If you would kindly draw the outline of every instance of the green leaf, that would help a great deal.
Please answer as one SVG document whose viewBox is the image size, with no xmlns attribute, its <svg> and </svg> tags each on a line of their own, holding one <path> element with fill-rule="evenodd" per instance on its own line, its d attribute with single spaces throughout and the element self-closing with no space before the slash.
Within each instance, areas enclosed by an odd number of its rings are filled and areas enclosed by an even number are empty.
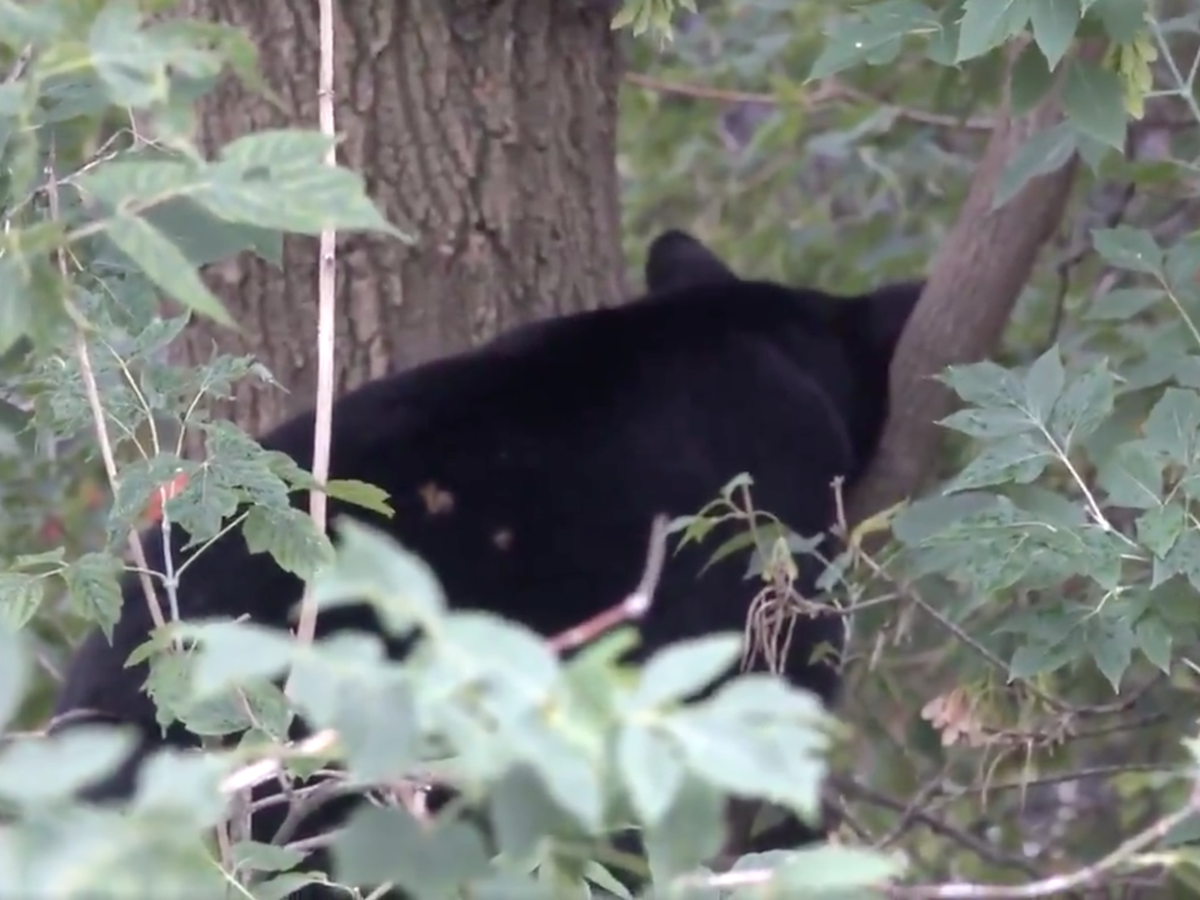
<svg viewBox="0 0 1200 900">
<path fill-rule="evenodd" d="M 1048 420 L 1051 412 L 1063 389 L 1065 382 L 1065 373 L 1058 345 L 1054 344 L 1031 365 L 1025 377 L 1025 406 L 1038 423 L 1045 424 Z"/>
<path fill-rule="evenodd" d="M 333 871 L 338 881 L 358 885 L 376 885 L 390 881 L 414 895 L 423 897 L 448 896 L 464 883 L 485 876 L 490 870 L 489 857 L 482 838 L 475 826 L 463 821 L 443 823 L 436 828 L 427 829 L 404 810 L 363 805 L 351 816 L 344 830 L 333 842 Z"/>
<path fill-rule="evenodd" d="M 440 583 L 431 568 L 418 557 L 406 551 L 381 532 L 343 516 L 337 526 L 339 542 L 334 562 L 318 571 L 311 583 L 313 595 L 321 609 L 369 602 L 380 617 L 382 626 L 392 635 L 399 636 L 409 632 L 414 626 L 435 624 L 445 613 L 446 602 Z"/>
<path fill-rule="evenodd" d="M 9 0 L 3 0 L 0 4 L 0 43 L 18 52 L 27 44 L 43 44 L 55 40 L 66 27 L 70 14 L 67 9 L 54 4 L 29 5 Z"/>
<path fill-rule="evenodd" d="M 889 855 L 863 848 L 830 845 L 820 847 L 804 848 L 788 853 L 781 865 L 776 869 L 772 880 L 783 895 L 793 891 L 815 896 L 836 892 L 841 896 L 854 889 L 875 888 L 902 874 L 904 870 L 903 856 L 897 854 Z M 739 860 L 732 870 L 756 868 L 756 861 L 750 856 Z"/>
<path fill-rule="evenodd" d="M 141 29 L 141 15 L 132 3 L 120 0 L 105 5 L 94 20 L 89 38 L 92 65 L 107 87 L 114 102 L 122 106 L 143 107 L 166 99 L 169 93 L 169 83 L 165 70 L 166 58 L 164 49 L 147 40 Z"/>
<path fill-rule="evenodd" d="M 652 726 L 630 724 L 621 729 L 617 745 L 617 763 L 633 804 L 642 824 L 648 827 L 657 826 L 670 808 L 683 781 L 685 772 L 680 752 L 668 735 Z"/>
<path fill-rule="evenodd" d="M 524 713 L 524 705 L 536 706 L 543 702 L 559 676 L 561 665 L 557 656 L 542 637 L 520 624 L 481 610 L 455 610 L 443 620 L 430 637 L 441 645 L 433 649 L 450 660 L 460 678 L 472 681 L 485 681 L 494 689 L 503 689 Z"/>
<path fill-rule="evenodd" d="M 317 726 L 332 728 L 338 732 L 345 754 L 347 767 L 354 776 L 368 782 L 381 782 L 401 777 L 420 761 L 421 719 L 412 684 L 404 670 L 388 663 L 383 645 L 374 635 L 354 634 L 336 634 L 301 652 L 294 668 L 290 688 L 306 719 Z"/>
<path fill-rule="evenodd" d="M 1163 264 L 1163 253 L 1151 234 L 1147 231 L 1122 225 L 1111 229 L 1096 229 L 1092 231 L 1093 244 L 1096 251 L 1111 265 L 1134 272 L 1141 272 L 1153 275 L 1161 275 Z"/>
<path fill-rule="evenodd" d="M 1102 490 L 1106 492 L 1108 502 L 1113 505 L 1132 508 L 1149 509 L 1161 504 L 1163 467 L 1146 444 L 1136 442 L 1122 445 L 1098 468 L 1097 481 Z"/>
<path fill-rule="evenodd" d="M 180 635 L 200 641 L 200 646 L 191 653 L 193 659 L 192 684 L 194 695 L 198 697 L 218 692 L 252 679 L 277 677 L 289 664 L 297 647 L 286 632 L 254 623 L 225 621 L 194 624 L 181 622 L 176 628 Z"/>
<path fill-rule="evenodd" d="M 998 408 L 969 408 L 960 410 L 941 420 L 939 424 L 976 438 L 987 440 L 1010 436 L 1035 430 L 1038 424 L 1023 410 L 1010 407 Z"/>
<path fill-rule="evenodd" d="M 1137 532 L 1139 541 L 1157 557 L 1162 558 L 1166 556 L 1187 527 L 1187 510 L 1178 503 L 1168 503 L 1163 505 L 1153 507 L 1141 515 L 1137 521 Z"/>
<path fill-rule="evenodd" d="M 1200 590 L 1200 537 L 1194 529 L 1189 529 L 1179 539 L 1163 559 L 1153 558 L 1150 588 L 1156 588 L 1175 575 L 1182 575 L 1188 580 L 1194 589 Z"/>
<path fill-rule="evenodd" d="M 235 868 L 240 871 L 273 872 L 287 870 L 299 864 L 304 858 L 304 853 L 291 848 L 249 840 L 233 843 L 231 854 Z"/>
<path fill-rule="evenodd" d="M 959 63 L 980 56 L 1019 33 L 1029 20 L 1031 5 L 1045 0 L 967 0 L 962 17 L 958 53 L 955 62 Z"/>
<path fill-rule="evenodd" d="M 1046 425 L 1048 431 L 1063 448 L 1068 449 L 1089 436 L 1112 414 L 1115 400 L 1116 382 L 1103 359 L 1085 373 L 1071 381 L 1061 393 L 1054 404 Z"/>
<path fill-rule="evenodd" d="M 131 807 L 133 812 L 159 819 L 189 824 L 195 829 L 212 828 L 225 819 L 227 812 L 227 799 L 218 789 L 220 782 L 234 767 L 235 758 L 231 755 L 212 752 L 200 754 L 172 748 L 158 751 L 145 761 L 139 773 L 138 789 Z"/>
<path fill-rule="evenodd" d="M 605 802 L 605 781 L 597 758 L 579 737 L 539 727 L 526 718 L 504 722 L 509 751 L 536 771 L 549 796 L 581 826 L 593 833 L 602 828 Z"/>
<path fill-rule="evenodd" d="M 34 616 L 42 603 L 45 593 L 45 578 L 38 575 L 19 572 L 0 572 L 0 628 L 7 628 L 16 631 L 24 627 Z"/>
<path fill-rule="evenodd" d="M 673 803 L 656 826 L 648 826 L 642 831 L 650 867 L 657 883 L 683 873 L 695 870 L 719 852 L 725 839 L 725 797 L 719 790 L 688 773 L 676 791 Z"/>
<path fill-rule="evenodd" d="M 981 407 L 1020 406 L 1024 399 L 1024 384 L 1017 374 L 991 361 L 983 361 L 975 364 L 951 366 L 938 376 L 948 386 L 966 403 Z"/>
<path fill-rule="evenodd" d="M 631 701 L 635 708 L 653 707 L 678 701 L 711 684 L 718 676 L 731 670 L 741 656 L 743 639 L 742 634 L 717 634 L 697 639 L 677 642 L 654 654 L 643 667 L 637 689 Z"/>
<path fill-rule="evenodd" d="M 829 743 L 824 729 L 825 715 L 814 695 L 794 689 L 781 680 L 767 675 L 743 675 L 724 686 L 709 701 L 689 706 L 662 722 L 681 748 L 690 771 L 698 777 L 731 793 L 781 802 L 812 820 L 818 811 L 820 788 L 825 768 L 820 758 Z"/>
<path fill-rule="evenodd" d="M 1036 177 L 1057 171 L 1071 159 L 1077 148 L 1076 136 L 1073 130 L 1064 122 L 1034 133 L 1016 152 L 1006 166 L 999 180 L 992 202 L 992 209 L 998 209 L 1023 189 L 1028 182 Z"/>
<path fill-rule="evenodd" d="M 805 82 L 822 79 L 864 62 L 875 54 L 891 52 L 899 49 L 903 34 L 892 26 L 868 22 L 842 24 L 830 37 L 810 70 Z"/>
<path fill-rule="evenodd" d="M 1138 647 L 1149 662 L 1165 673 L 1169 674 L 1172 660 L 1171 653 L 1173 638 L 1171 629 L 1158 617 L 1147 617 L 1139 621 L 1135 629 L 1135 635 Z"/>
<path fill-rule="evenodd" d="M 52 801 L 66 799 L 89 783 L 112 772 L 134 747 L 134 735 L 126 730 L 118 730 L 105 726 L 82 725 L 65 729 L 51 737 L 17 739 L 0 753 L 0 796 L 12 802 L 36 808 Z M 7 668 L 8 648 L 4 647 L 5 652 L 0 665 Z M 8 692 L 10 682 L 5 681 L 0 691 Z M 0 716 L 6 711 L 0 707 Z"/>
<path fill-rule="evenodd" d="M 1054 82 L 1047 60 L 1036 44 L 1030 43 L 1024 47 L 1012 69 L 1010 81 L 1010 92 L 1013 116 L 1019 116 L 1031 112 L 1047 94 Z"/>
<path fill-rule="evenodd" d="M 1160 288 L 1118 288 L 1105 292 L 1083 312 L 1086 319 L 1094 321 L 1131 319 L 1162 300 L 1166 295 Z"/>
<path fill-rule="evenodd" d="M 1028 680 L 1040 675 L 1052 673 L 1070 662 L 1076 654 L 1064 644 L 1048 644 L 1040 643 L 1023 645 L 1015 650 L 1009 663 L 1009 680 Z"/>
<path fill-rule="evenodd" d="M 1087 642 L 1092 658 L 1103 675 L 1109 680 L 1114 692 L 1119 693 L 1121 680 L 1132 659 L 1132 653 L 1136 643 L 1132 628 L 1127 620 L 1108 617 L 1094 617 L 1087 620 Z"/>
<path fill-rule="evenodd" d="M 1200 427 L 1200 394 L 1193 390 L 1172 387 L 1166 389 L 1149 414 L 1143 426 L 1145 441 L 1148 446 L 1165 454 L 1173 461 L 1182 465 L 1189 465 L 1197 455 L 1197 432 Z"/>
<path fill-rule="evenodd" d="M 1109 36 L 1117 43 L 1131 43 L 1146 27 L 1146 5 L 1139 0 L 1084 0 L 1084 10 L 1088 16 L 1100 19 Z"/>
<path fill-rule="evenodd" d="M 1063 102 L 1068 120 L 1080 133 L 1120 150 L 1124 148 L 1127 120 L 1122 82 L 1117 74 L 1085 60 L 1076 59 L 1071 61 L 1068 67 L 1063 90 Z"/>
<path fill-rule="evenodd" d="M 220 218 L 260 227 L 315 235 L 328 228 L 379 231 L 412 243 L 412 237 L 389 223 L 365 194 L 362 176 L 349 170 L 324 163 L 323 158 L 331 140 L 319 132 L 291 129 L 258 131 L 237 139 L 222 149 L 220 161 L 208 168 L 212 180 L 206 189 L 192 193 L 193 198 Z"/>
<path fill-rule="evenodd" d="M 351 479 L 330 479 L 325 486 L 325 491 L 330 498 L 361 507 L 389 518 L 394 517 L 394 510 L 390 504 L 390 495 L 382 489 L 362 481 Z"/>
<path fill-rule="evenodd" d="M 185 195 L 203 183 L 202 171 L 196 162 L 186 157 L 150 158 L 123 156 L 99 164 L 80 174 L 76 179 L 80 189 L 85 195 L 92 195 L 117 212 L 130 212 L 124 208 L 136 203 L 141 213 L 156 204 L 178 196 Z"/>
<path fill-rule="evenodd" d="M 123 601 L 119 578 L 124 569 L 121 560 L 107 553 L 92 552 L 82 555 L 62 571 L 72 604 L 87 620 L 98 625 L 111 641 L 112 630 L 120 617 Z"/>
<path fill-rule="evenodd" d="M 944 488 L 945 493 L 959 492 L 1003 483 L 1028 484 L 1037 479 L 1057 457 L 1038 435 L 1020 434 L 1009 438 L 1000 440 L 988 446 Z"/>
<path fill-rule="evenodd" d="M 1035 40 L 1045 56 L 1050 69 L 1054 69 L 1061 60 L 1074 37 L 1076 29 L 1081 19 L 1081 11 L 1078 0 L 1037 0 L 1031 4 L 1029 12 Z"/>
<path fill-rule="evenodd" d="M 294 508 L 272 509 L 256 506 L 248 511 L 241 527 L 247 546 L 251 553 L 268 552 L 281 567 L 303 579 L 310 579 L 321 566 L 329 565 L 334 559 L 333 547 L 327 536 L 318 531 L 309 513 Z"/>
<path fill-rule="evenodd" d="M 259 679 L 239 679 L 236 688 L 230 688 L 197 699 L 189 696 L 179 705 L 180 718 L 192 733 L 202 736 L 221 736 L 239 733 L 252 729 L 278 743 L 288 739 L 292 716 L 291 707 L 283 693 L 274 683 Z"/>
<path fill-rule="evenodd" d="M 142 219 L 125 213 L 120 213 L 106 221 L 105 234 L 144 271 L 155 284 L 187 307 L 223 325 L 233 326 L 234 322 L 218 299 L 210 292 L 181 251 L 168 239 Z"/>
</svg>

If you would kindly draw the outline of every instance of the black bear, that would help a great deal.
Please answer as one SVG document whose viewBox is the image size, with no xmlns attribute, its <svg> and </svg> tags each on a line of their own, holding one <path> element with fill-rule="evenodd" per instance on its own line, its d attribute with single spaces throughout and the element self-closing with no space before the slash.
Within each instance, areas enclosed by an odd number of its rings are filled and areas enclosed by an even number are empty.
<svg viewBox="0 0 1200 900">
<path fill-rule="evenodd" d="M 851 485 L 871 459 L 886 418 L 890 363 L 901 332 L 921 292 L 920 283 L 894 285 L 863 296 L 842 298 L 768 282 L 742 280 L 694 237 L 670 230 L 652 242 L 646 266 L 647 295 L 624 305 L 544 321 L 509 332 L 487 345 L 368 384 L 338 400 L 334 408 L 331 477 L 361 479 L 388 491 L 396 514 L 391 520 L 333 503 L 330 514 L 346 513 L 383 529 L 431 564 L 455 607 L 487 608 L 547 635 L 557 634 L 621 600 L 639 580 L 652 518 L 695 513 L 740 472 L 752 475 L 754 505 L 774 514 L 804 537 L 827 531 L 836 517 L 831 482 L 840 475 Z M 151 625 L 137 582 L 130 577 L 111 646 L 99 632 L 88 636 L 73 660 L 55 712 L 64 722 L 98 718 L 136 724 L 145 735 L 144 751 L 164 742 L 195 743 L 181 728 L 161 737 L 151 702 L 141 691 L 145 666 L 123 667 Z M 643 655 L 682 638 L 742 629 L 756 585 L 746 580 L 746 558 L 726 558 L 701 573 L 716 543 L 669 553 L 648 614 L 639 625 Z M 182 617 L 249 614 L 255 621 L 285 628 L 302 586 L 264 554 L 251 554 L 238 533 L 218 540 L 187 568 L 177 595 Z M 829 661 L 811 662 L 812 650 L 823 642 L 841 647 L 844 623 L 833 616 L 801 619 L 792 641 L 786 676 L 831 702 L 839 676 Z M 312 413 L 285 422 L 260 442 L 311 466 Z M 350 608 L 323 613 L 318 629 L 373 628 L 373 617 Z M 91 792 L 94 797 L 120 797 L 132 790 L 136 759 Z M 143 535 L 152 568 L 163 564 L 159 529 Z M 796 587 L 809 594 L 821 566 L 809 560 Z M 176 559 L 187 538 L 174 529 Z M 431 485 L 444 500 L 430 504 Z"/>
</svg>

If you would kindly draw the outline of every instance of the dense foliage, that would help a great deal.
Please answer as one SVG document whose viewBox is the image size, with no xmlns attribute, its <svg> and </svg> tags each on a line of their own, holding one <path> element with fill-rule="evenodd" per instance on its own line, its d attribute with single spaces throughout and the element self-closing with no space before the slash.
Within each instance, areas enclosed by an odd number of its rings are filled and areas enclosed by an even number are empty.
<svg viewBox="0 0 1200 900">
<path fill-rule="evenodd" d="M 1200 544 L 1193 494 L 1200 451 L 1200 250 L 1194 201 L 1200 5 L 1129 0 L 887 0 L 863 5 L 725 0 L 694 9 L 668 0 L 626 0 L 620 11 L 633 64 L 622 100 L 622 170 L 630 267 L 656 228 L 690 226 L 742 270 L 848 292 L 925 271 L 954 219 L 1007 87 L 1018 111 L 1038 103 L 1063 67 L 1064 123 L 1035 137 L 1011 162 L 998 203 L 1078 150 L 1084 162 L 1071 212 L 1026 291 L 996 360 L 944 373 L 964 407 L 944 422 L 949 438 L 938 485 L 891 518 L 892 542 L 839 559 L 825 581 L 855 624 L 843 728 L 831 729 L 810 698 L 763 677 L 744 677 L 701 705 L 677 702 L 738 653 L 733 637 L 677 646 L 629 679 L 613 666 L 620 633 L 565 663 L 544 642 L 512 623 L 447 611 L 437 583 L 420 563 L 366 530 L 350 528 L 338 553 L 285 498 L 312 480 L 205 410 L 240 377 L 271 378 L 255 360 L 218 357 L 191 372 L 165 362 L 163 350 L 187 321 L 159 306 L 160 290 L 193 314 L 228 319 L 195 268 L 246 249 L 277 260 L 281 230 L 370 229 L 397 234 L 366 198 L 358 175 L 322 164 L 328 139 L 300 129 L 247 135 L 206 159 L 191 142 L 192 109 L 225 65 L 255 84 L 254 47 L 235 30 L 207 23 L 146 24 L 134 4 L 84 0 L 17 4 L 0 0 L 0 210 L 0 372 L 0 716 L 11 739 L 0 751 L 0 881 L 15 895 L 141 896 L 207 888 L 213 895 L 279 897 L 305 879 L 301 850 L 248 843 L 227 803 L 273 754 L 300 772 L 337 759 L 353 783 L 376 784 L 432 770 L 484 800 L 504 853 L 494 867 L 474 823 L 423 832 L 407 809 L 366 807 L 335 840 L 335 880 L 399 884 L 431 898 L 469 881 L 481 896 L 562 896 L 588 883 L 620 890 L 605 870 L 637 862 L 597 856 L 593 837 L 621 820 L 646 828 L 654 877 L 676 895 L 870 896 L 895 875 L 918 897 L 924 884 L 1000 881 L 1041 897 L 1085 884 L 1189 895 L 1199 879 L 1187 847 L 1197 828 L 1192 734 Z M 231 526 L 306 578 L 326 606 L 365 588 L 392 631 L 425 625 L 429 651 L 401 665 L 385 661 L 377 638 L 344 637 L 304 647 L 244 623 L 179 627 L 200 645 L 187 657 L 156 641 L 153 689 L 162 714 L 209 736 L 251 729 L 235 751 L 163 756 L 152 767 L 128 816 L 74 804 L 71 791 L 121 756 L 126 736 L 99 727 L 52 740 L 18 731 L 42 721 L 67 649 L 87 621 L 109 626 L 118 614 L 121 554 L 150 506 L 203 539 Z M 720 800 L 730 793 L 767 798 L 811 815 L 830 762 L 843 842 L 770 859 L 744 858 L 718 888 L 699 864 L 717 849 Z M 281 750 L 292 711 L 340 737 Z M 326 489 L 368 506 L 387 505 L 369 486 L 342 482 Z M 207 439 L 204 466 L 182 457 L 182 439 L 198 431 Z M 767 580 L 788 572 L 781 542 L 764 549 Z M 292 668 L 287 696 L 270 679 Z M 1076 39 L 1103 52 L 1076 57 Z"/>
</svg>

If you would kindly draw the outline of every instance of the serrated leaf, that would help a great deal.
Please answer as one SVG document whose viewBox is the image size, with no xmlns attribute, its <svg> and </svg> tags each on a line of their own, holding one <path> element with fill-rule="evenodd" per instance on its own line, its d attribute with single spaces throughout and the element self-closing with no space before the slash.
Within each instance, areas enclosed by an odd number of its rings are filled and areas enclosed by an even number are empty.
<svg viewBox="0 0 1200 900">
<path fill-rule="evenodd" d="M 1182 534 L 1187 524 L 1187 511 L 1178 503 L 1168 503 L 1160 506 L 1151 507 L 1137 519 L 1137 533 L 1139 541 L 1157 557 L 1165 557 Z"/>
<path fill-rule="evenodd" d="M 329 497 L 364 508 L 390 518 L 394 516 L 394 510 L 390 504 L 390 496 L 387 491 L 363 481 L 351 479 L 330 479 L 325 486 L 325 490 Z"/>
<path fill-rule="evenodd" d="M 1023 382 L 1016 373 L 993 362 L 985 360 L 979 363 L 949 367 L 937 377 L 958 394 L 965 403 L 981 407 L 1020 405 L 1024 398 Z"/>
<path fill-rule="evenodd" d="M 1102 360 L 1066 385 L 1055 402 L 1046 425 L 1048 431 L 1063 448 L 1069 449 L 1088 437 L 1112 414 L 1116 389 L 1115 380 Z"/>
<path fill-rule="evenodd" d="M 327 536 L 318 531 L 312 518 L 306 513 L 296 508 L 272 509 L 255 506 L 248 511 L 241 527 L 247 546 L 251 553 L 269 553 L 279 566 L 303 579 L 310 579 L 320 567 L 331 564 L 334 558 L 333 547 Z"/>
<path fill-rule="evenodd" d="M 123 601 L 123 597 L 119 579 L 124 569 L 122 562 L 112 555 L 105 553 L 87 553 L 77 559 L 63 570 L 62 574 L 67 586 L 72 604 L 87 620 L 98 625 L 111 641 L 112 630 L 120 617 Z"/>
<path fill-rule="evenodd" d="M 45 578 L 37 575 L 19 572 L 0 572 L 0 626 L 16 631 L 24 627 L 34 616 L 42 603 L 45 593 Z"/>
<path fill-rule="evenodd" d="M 1100 465 L 1097 475 L 1098 484 L 1107 494 L 1108 503 L 1118 506 L 1146 509 L 1156 507 L 1162 500 L 1162 465 L 1141 441 L 1120 446 L 1114 454 Z"/>
<path fill-rule="evenodd" d="M 991 443 L 963 469 L 944 489 L 946 494 L 1006 483 L 1028 484 L 1037 479 L 1056 458 L 1055 454 L 1041 438 L 1032 434 L 1020 434 Z"/>
<path fill-rule="evenodd" d="M 976 438 L 987 440 L 1011 436 L 1035 430 L 1038 424 L 1023 410 L 1010 407 L 999 408 L 969 408 L 960 410 L 941 420 L 939 424 Z"/>
<path fill-rule="evenodd" d="M 1197 455 L 1197 433 L 1200 428 L 1200 394 L 1193 390 L 1172 387 L 1166 389 L 1149 414 L 1143 426 L 1146 445 L 1167 455 L 1173 461 L 1187 467 Z"/>
</svg>

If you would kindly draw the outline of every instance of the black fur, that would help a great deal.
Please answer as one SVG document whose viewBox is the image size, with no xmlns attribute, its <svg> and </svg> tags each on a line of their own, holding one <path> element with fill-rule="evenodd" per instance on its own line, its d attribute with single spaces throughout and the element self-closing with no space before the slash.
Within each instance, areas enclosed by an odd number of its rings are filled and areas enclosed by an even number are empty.
<svg viewBox="0 0 1200 900">
<path fill-rule="evenodd" d="M 560 632 L 621 599 L 639 580 L 652 516 L 695 513 L 738 473 L 751 473 L 756 507 L 773 512 L 802 536 L 826 531 L 835 516 L 830 482 L 840 474 L 852 483 L 870 460 L 886 417 L 889 364 L 901 330 L 920 293 L 920 284 L 899 285 L 853 299 L 741 279 L 687 233 L 671 231 L 653 242 L 646 267 L 649 295 L 625 305 L 542 322 L 510 332 L 489 345 L 374 382 L 340 399 L 334 407 L 331 477 L 363 479 L 390 492 L 395 518 L 373 520 L 364 510 L 332 508 L 380 526 L 433 565 L 453 605 L 491 609 L 548 635 Z M 670 555 L 642 630 L 643 651 L 717 630 L 742 630 L 755 585 L 745 580 L 746 558 L 725 559 L 697 578 L 716 543 Z M 150 748 L 160 741 L 151 703 L 140 691 L 145 668 L 123 668 L 124 660 L 151 627 L 138 583 L 130 577 L 112 647 L 99 632 L 88 637 L 73 660 L 55 714 L 86 708 L 142 728 Z M 301 585 L 234 535 L 216 542 L 186 573 L 178 596 L 184 618 L 248 613 L 259 622 L 285 627 Z M 841 620 L 803 619 L 794 638 L 788 676 L 830 703 L 839 678 L 828 664 L 809 665 L 810 652 L 822 641 L 841 646 Z M 310 467 L 313 416 L 306 413 L 271 431 L 261 442 Z M 319 631 L 374 625 L 361 609 L 323 613 Z M 94 793 L 116 798 L 133 789 L 134 760 Z M 453 499 L 451 508 L 431 513 L 420 491 L 430 484 Z M 162 565 L 159 531 L 143 535 L 152 566 Z M 800 588 L 810 587 L 820 568 L 811 561 L 803 571 Z M 177 727 L 170 740 L 189 740 Z"/>
</svg>

